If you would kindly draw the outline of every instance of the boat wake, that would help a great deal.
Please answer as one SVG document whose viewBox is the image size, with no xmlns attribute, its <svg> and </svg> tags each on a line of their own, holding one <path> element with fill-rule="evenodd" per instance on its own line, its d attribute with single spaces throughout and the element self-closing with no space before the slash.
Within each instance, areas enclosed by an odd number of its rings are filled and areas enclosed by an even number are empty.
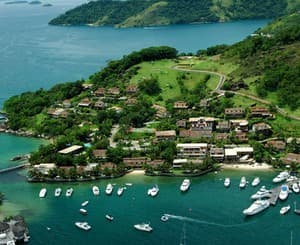
<svg viewBox="0 0 300 245">
<path fill-rule="evenodd" d="M 182 221 L 197 223 L 202 224 L 208 225 L 217 226 L 225 228 L 230 228 L 235 227 L 246 226 L 251 224 L 255 222 L 247 223 L 233 224 L 229 225 L 206 221 L 192 218 L 188 217 L 175 215 L 169 214 L 163 214 L 170 219 L 176 219 Z"/>
</svg>

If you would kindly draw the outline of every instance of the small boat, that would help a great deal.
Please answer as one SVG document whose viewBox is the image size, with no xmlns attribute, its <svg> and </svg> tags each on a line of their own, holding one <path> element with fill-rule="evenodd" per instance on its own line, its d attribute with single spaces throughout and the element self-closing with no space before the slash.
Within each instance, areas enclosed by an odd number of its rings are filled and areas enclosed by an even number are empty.
<svg viewBox="0 0 300 245">
<path fill-rule="evenodd" d="M 85 201 L 80 205 L 83 207 L 87 206 L 89 202 L 90 201 Z"/>
<path fill-rule="evenodd" d="M 44 198 L 45 197 L 47 193 L 47 189 L 46 188 L 42 188 L 39 193 L 39 197 L 42 198 Z"/>
<path fill-rule="evenodd" d="M 244 210 L 243 209 L 243 214 L 248 215 L 254 215 L 264 210 L 270 206 L 270 204 L 269 200 L 256 200 L 250 207 Z"/>
<path fill-rule="evenodd" d="M 111 195 L 113 190 L 113 187 L 111 183 L 110 182 L 107 186 L 105 191 L 107 195 Z"/>
<path fill-rule="evenodd" d="M 228 177 L 226 177 L 224 181 L 224 185 L 225 187 L 229 187 L 230 185 L 230 178 Z"/>
<path fill-rule="evenodd" d="M 91 228 L 91 226 L 87 223 L 89 222 L 75 222 L 75 226 L 86 231 L 90 230 Z"/>
<path fill-rule="evenodd" d="M 298 179 L 296 176 L 290 176 L 285 180 L 288 182 L 294 181 Z"/>
<path fill-rule="evenodd" d="M 68 188 L 66 191 L 66 195 L 67 197 L 71 197 L 73 193 L 73 188 Z"/>
<path fill-rule="evenodd" d="M 280 172 L 274 179 L 273 177 L 273 183 L 277 183 L 281 182 L 285 180 L 289 177 L 289 173 L 286 171 L 282 171 L 284 172 Z"/>
<path fill-rule="evenodd" d="M 281 186 L 281 189 L 279 195 L 279 199 L 282 200 L 286 200 L 288 197 L 289 193 L 289 189 L 288 185 L 285 185 L 285 184 Z"/>
<path fill-rule="evenodd" d="M 162 217 L 161 215 L 161 221 L 165 222 L 168 221 L 169 217 L 167 215 L 163 215 Z"/>
<path fill-rule="evenodd" d="M 241 188 L 245 188 L 247 181 L 246 183 L 246 178 L 243 176 L 241 179 L 239 186 Z"/>
<path fill-rule="evenodd" d="M 61 195 L 62 189 L 60 188 L 56 188 L 55 191 L 55 197 L 59 197 Z"/>
<path fill-rule="evenodd" d="M 260 188 L 256 193 L 251 196 L 251 199 L 256 199 L 269 198 L 271 197 L 271 193 L 269 189 L 268 191 L 265 187 L 266 186 L 264 186 Z"/>
<path fill-rule="evenodd" d="M 124 188 L 123 187 L 119 187 L 117 191 L 117 195 L 120 196 L 123 194 L 124 190 Z"/>
<path fill-rule="evenodd" d="M 114 217 L 110 215 L 106 214 L 105 217 L 107 220 L 112 221 L 113 221 Z"/>
<path fill-rule="evenodd" d="M 81 214 L 86 215 L 88 214 L 86 213 L 88 213 L 86 209 L 81 208 L 79 211 Z"/>
<path fill-rule="evenodd" d="M 130 183 L 125 183 L 126 186 L 132 186 L 134 184 Z"/>
<path fill-rule="evenodd" d="M 92 191 L 95 196 L 100 194 L 100 190 L 99 190 L 98 186 L 93 186 L 92 189 Z"/>
<path fill-rule="evenodd" d="M 295 193 L 299 193 L 300 191 L 299 187 L 297 183 L 293 183 L 292 188 L 293 192 Z"/>
<path fill-rule="evenodd" d="M 300 214 L 300 209 L 297 209 L 296 206 L 296 200 L 294 203 L 294 213 L 298 214 L 299 216 Z"/>
<path fill-rule="evenodd" d="M 259 177 L 255 177 L 251 184 L 254 188 L 255 187 L 258 185 L 259 185 L 260 181 L 260 178 Z"/>
<path fill-rule="evenodd" d="M 185 192 L 189 189 L 190 185 L 190 180 L 188 179 L 184 179 L 180 187 L 180 190 L 183 192 Z"/>
<path fill-rule="evenodd" d="M 159 190 L 158 186 L 156 184 L 155 186 L 149 189 L 148 190 L 147 194 L 153 197 L 154 197 L 158 194 Z"/>
<path fill-rule="evenodd" d="M 287 206 L 285 206 L 280 209 L 280 214 L 284 215 L 285 214 L 290 210 L 291 206 L 289 205 Z"/>
<path fill-rule="evenodd" d="M 151 232 L 153 229 L 150 225 L 151 224 L 144 223 L 140 223 L 142 224 L 138 224 L 134 225 L 134 228 L 138 230 L 147 232 Z"/>
</svg>

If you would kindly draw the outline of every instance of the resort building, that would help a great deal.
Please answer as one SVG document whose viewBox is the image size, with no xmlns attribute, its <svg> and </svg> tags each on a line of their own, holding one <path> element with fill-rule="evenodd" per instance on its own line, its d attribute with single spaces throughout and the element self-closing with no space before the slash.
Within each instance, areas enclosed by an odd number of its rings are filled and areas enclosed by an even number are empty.
<svg viewBox="0 0 300 245">
<path fill-rule="evenodd" d="M 284 157 L 280 159 L 286 164 L 296 163 L 300 163 L 300 154 L 290 153 L 289 153 Z"/>
<path fill-rule="evenodd" d="M 248 132 L 249 130 L 249 124 L 247 120 L 243 119 L 232 119 L 234 120 L 230 120 L 230 125 L 231 129 L 237 130 L 239 131 Z"/>
<path fill-rule="evenodd" d="M 42 164 L 37 164 L 33 166 L 34 169 L 40 173 L 44 175 L 48 175 L 50 170 L 51 170 L 56 168 L 56 164 L 54 163 L 40 163 Z"/>
<path fill-rule="evenodd" d="M 89 107 L 91 104 L 91 102 L 89 98 L 85 98 L 81 100 L 78 104 L 78 106 L 83 107 Z"/>
<path fill-rule="evenodd" d="M 175 140 L 176 138 L 176 131 L 174 130 L 168 130 L 166 131 L 156 131 L 155 134 L 156 141 L 171 140 Z"/>
<path fill-rule="evenodd" d="M 94 107 L 97 109 L 105 109 L 106 107 L 106 103 L 101 100 L 99 100 L 95 103 Z"/>
<path fill-rule="evenodd" d="M 237 108 L 226 108 L 224 114 L 225 112 L 225 116 L 228 118 L 241 118 L 245 116 L 245 110 L 243 108 L 239 107 Z"/>
<path fill-rule="evenodd" d="M 183 165 L 188 163 L 188 160 L 186 159 L 174 159 L 173 162 L 173 168 L 181 168 L 182 166 Z"/>
<path fill-rule="evenodd" d="M 182 144 L 177 144 L 177 156 L 181 158 L 205 158 L 208 148 L 208 144 L 206 143 L 180 143 Z"/>
<path fill-rule="evenodd" d="M 230 131 L 230 126 L 229 121 L 219 121 L 216 127 L 216 130 L 217 132 L 226 133 Z"/>
<path fill-rule="evenodd" d="M 112 87 L 114 88 L 109 88 L 107 92 L 109 95 L 116 96 L 120 95 L 120 89 L 116 87 Z"/>
<path fill-rule="evenodd" d="M 148 159 L 149 158 L 143 157 L 133 157 L 131 158 L 123 158 L 123 163 L 124 163 L 126 167 L 135 168 L 141 168 L 147 163 Z"/>
<path fill-rule="evenodd" d="M 250 117 L 258 117 L 263 118 L 272 117 L 272 115 L 266 108 L 260 107 L 252 107 L 250 108 L 251 112 Z"/>
<path fill-rule="evenodd" d="M 130 86 L 129 84 L 126 88 L 126 93 L 128 94 L 132 94 L 137 93 L 138 89 L 139 88 L 135 85 L 131 84 Z"/>
<path fill-rule="evenodd" d="M 253 127 L 252 128 L 254 132 L 259 133 L 266 135 L 268 135 L 272 134 L 271 126 L 266 123 L 262 122 L 260 123 L 253 124 Z"/>
<path fill-rule="evenodd" d="M 104 149 L 97 149 L 93 150 L 93 156 L 97 159 L 102 159 L 102 160 L 106 159 L 106 151 L 108 150 Z"/>
<path fill-rule="evenodd" d="M 156 111 L 155 117 L 159 119 L 164 118 L 169 116 L 167 109 L 165 107 L 155 104 L 151 107 L 154 108 Z"/>
<path fill-rule="evenodd" d="M 67 109 L 59 108 L 50 108 L 49 110 L 48 108 L 47 114 L 50 116 L 54 118 L 67 118 L 68 114 L 69 113 L 65 110 Z"/>
<path fill-rule="evenodd" d="M 75 145 L 68 147 L 59 151 L 58 153 L 63 154 L 76 154 L 82 151 L 83 150 L 83 146 L 78 145 Z"/>
<path fill-rule="evenodd" d="M 100 97 L 101 97 L 105 95 L 105 88 L 101 87 L 99 88 L 94 92 L 95 96 Z"/>
<path fill-rule="evenodd" d="M 176 109 L 187 109 L 188 107 L 187 103 L 184 101 L 178 101 L 174 102 L 173 108 Z"/>
<path fill-rule="evenodd" d="M 189 118 L 190 128 L 193 131 L 208 131 L 212 132 L 214 126 L 215 118 L 211 117 L 198 117 L 196 118 Z"/>
<path fill-rule="evenodd" d="M 176 123 L 176 126 L 180 128 L 186 128 L 187 122 L 187 120 L 185 119 L 180 119 L 182 120 L 178 120 Z"/>
<path fill-rule="evenodd" d="M 211 148 L 210 151 L 210 157 L 217 161 L 221 162 L 224 160 L 225 152 L 224 154 L 224 149 L 222 148 Z"/>
<path fill-rule="evenodd" d="M 248 159 L 248 158 L 253 156 L 253 147 L 245 146 L 243 147 L 225 148 L 225 161 L 231 162 L 232 161 L 240 161 L 238 162 L 245 160 L 243 159 Z"/>
<path fill-rule="evenodd" d="M 284 141 L 280 140 L 271 140 L 267 142 L 266 145 L 266 146 L 274 149 L 280 151 L 284 151 L 286 147 L 286 143 Z"/>
</svg>

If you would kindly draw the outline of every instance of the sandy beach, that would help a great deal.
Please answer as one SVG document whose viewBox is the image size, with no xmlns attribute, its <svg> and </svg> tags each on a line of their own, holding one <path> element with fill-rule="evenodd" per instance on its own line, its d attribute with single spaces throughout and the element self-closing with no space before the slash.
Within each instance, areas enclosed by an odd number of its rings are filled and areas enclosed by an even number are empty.
<svg viewBox="0 0 300 245">
<path fill-rule="evenodd" d="M 145 174 L 145 171 L 143 170 L 134 170 L 132 171 L 126 175 L 138 175 Z"/>
<path fill-rule="evenodd" d="M 256 163 L 250 164 L 244 163 L 246 164 L 221 164 L 221 168 L 224 169 L 233 169 L 250 170 L 268 170 L 272 170 L 272 166 L 265 163 Z"/>
</svg>

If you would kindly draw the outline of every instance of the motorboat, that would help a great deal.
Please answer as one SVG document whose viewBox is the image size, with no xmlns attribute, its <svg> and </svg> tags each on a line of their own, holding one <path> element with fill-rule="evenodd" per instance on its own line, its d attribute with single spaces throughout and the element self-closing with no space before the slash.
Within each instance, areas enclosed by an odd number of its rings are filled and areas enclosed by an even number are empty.
<svg viewBox="0 0 300 245">
<path fill-rule="evenodd" d="M 255 187 L 258 185 L 259 185 L 260 181 L 260 178 L 259 177 L 255 177 L 251 184 L 254 188 Z"/>
<path fill-rule="evenodd" d="M 98 186 L 93 186 L 92 189 L 92 191 L 95 196 L 100 194 L 100 191 Z"/>
<path fill-rule="evenodd" d="M 123 187 L 119 187 L 117 191 L 117 195 L 120 196 L 123 194 L 124 190 L 124 188 Z"/>
<path fill-rule="evenodd" d="M 134 225 L 134 228 L 138 230 L 147 232 L 151 232 L 153 229 L 150 225 L 151 224 L 144 223 L 140 223 L 142 224 L 138 224 Z"/>
<path fill-rule="evenodd" d="M 112 184 L 110 182 L 107 186 L 105 191 L 107 195 L 108 195 L 112 194 L 113 188 Z"/>
<path fill-rule="evenodd" d="M 169 217 L 166 215 L 162 215 L 161 217 L 161 221 L 165 222 L 168 221 Z"/>
<path fill-rule="evenodd" d="M 134 184 L 130 183 L 125 183 L 126 186 L 132 186 Z"/>
<path fill-rule="evenodd" d="M 79 211 L 81 214 L 86 215 L 88 214 L 86 213 L 88 213 L 86 209 L 81 208 Z"/>
<path fill-rule="evenodd" d="M 297 183 L 293 183 L 292 188 L 293 192 L 295 193 L 299 193 L 300 191 L 299 187 Z"/>
<path fill-rule="evenodd" d="M 279 195 L 279 199 L 282 200 L 286 200 L 288 197 L 289 193 L 289 189 L 288 185 L 285 184 L 281 186 L 281 189 Z"/>
<path fill-rule="evenodd" d="M 290 176 L 285 180 L 288 182 L 294 181 L 298 179 L 296 176 Z"/>
<path fill-rule="evenodd" d="M 47 189 L 46 188 L 42 188 L 39 193 L 39 197 L 41 198 L 45 198 L 45 197 L 47 193 Z"/>
<path fill-rule="evenodd" d="M 229 187 L 230 185 L 230 178 L 228 177 L 226 177 L 224 181 L 224 185 L 225 187 Z"/>
<path fill-rule="evenodd" d="M 184 179 L 180 187 L 180 190 L 183 192 L 185 192 L 189 189 L 190 185 L 190 180 L 188 179 Z"/>
<path fill-rule="evenodd" d="M 61 195 L 62 189 L 60 188 L 56 188 L 55 191 L 55 197 L 59 197 Z"/>
<path fill-rule="evenodd" d="M 273 177 L 273 183 L 277 183 L 281 182 L 285 180 L 289 177 L 289 173 L 286 171 L 282 171 L 284 172 L 280 172 L 274 179 Z"/>
<path fill-rule="evenodd" d="M 270 204 L 269 200 L 256 200 L 250 207 L 244 210 L 243 209 L 243 214 L 246 215 L 254 215 L 264 210 L 270 206 Z"/>
<path fill-rule="evenodd" d="M 89 202 L 90 201 L 85 201 L 80 205 L 83 207 L 87 206 Z"/>
<path fill-rule="evenodd" d="M 260 188 L 256 193 L 251 196 L 251 199 L 257 199 L 270 198 L 271 196 L 271 191 L 266 189 L 264 185 L 263 187 Z"/>
<path fill-rule="evenodd" d="M 75 226 L 86 231 L 90 230 L 91 228 L 91 226 L 87 223 L 89 222 L 75 222 Z"/>
<path fill-rule="evenodd" d="M 246 179 L 243 175 L 243 177 L 241 179 L 239 186 L 241 188 L 245 188 L 246 184 L 247 184 Z"/>
<path fill-rule="evenodd" d="M 154 197 L 158 194 L 159 190 L 158 186 L 156 184 L 155 186 L 149 189 L 148 190 L 147 194 L 153 197 Z"/>
<path fill-rule="evenodd" d="M 105 217 L 107 220 L 112 221 L 113 221 L 114 217 L 108 214 L 106 214 Z"/>
<path fill-rule="evenodd" d="M 73 188 L 68 188 L 66 191 L 66 195 L 67 197 L 71 197 L 73 193 Z"/>
<path fill-rule="evenodd" d="M 280 209 L 280 214 L 284 215 L 285 214 L 290 210 L 291 206 L 289 205 L 287 206 L 285 206 Z"/>
</svg>

